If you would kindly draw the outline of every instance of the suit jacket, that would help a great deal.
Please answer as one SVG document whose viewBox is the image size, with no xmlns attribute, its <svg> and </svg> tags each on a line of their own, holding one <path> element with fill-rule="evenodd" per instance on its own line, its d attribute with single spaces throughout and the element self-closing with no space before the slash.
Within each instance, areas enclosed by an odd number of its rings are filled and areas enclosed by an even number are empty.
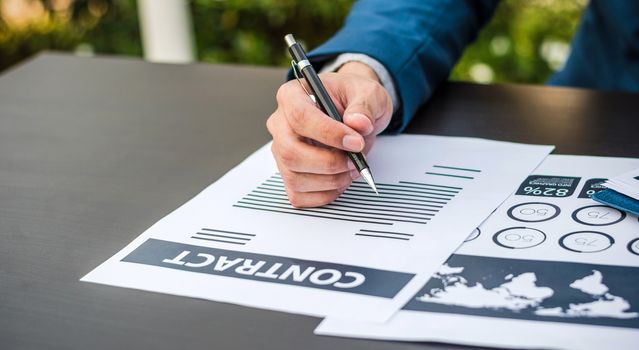
<svg viewBox="0 0 639 350">
<path fill-rule="evenodd" d="M 499 1 L 495 0 L 361 0 L 355 3 L 343 27 L 336 35 L 309 54 L 310 61 L 319 69 L 324 62 L 342 53 L 362 53 L 374 58 L 383 64 L 391 75 L 398 92 L 401 104 L 387 130 L 394 132 L 402 131 L 420 106 L 432 95 L 434 89 L 446 79 L 466 46 L 474 40 L 482 26 L 490 19 Z M 585 12 L 578 30 L 571 45 L 571 53 L 563 69 L 550 78 L 549 84 L 614 90 L 639 91 L 639 1 L 629 0 L 592 0 Z"/>
</svg>

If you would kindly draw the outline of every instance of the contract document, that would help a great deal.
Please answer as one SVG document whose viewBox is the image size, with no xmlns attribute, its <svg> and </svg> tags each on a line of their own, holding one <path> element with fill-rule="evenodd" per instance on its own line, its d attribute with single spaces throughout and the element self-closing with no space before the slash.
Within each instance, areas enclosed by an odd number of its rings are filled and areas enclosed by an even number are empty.
<svg viewBox="0 0 639 350">
<path fill-rule="evenodd" d="M 491 347 L 595 350 L 606 349 L 632 349 L 639 343 L 639 219 L 635 216 L 601 204 L 589 198 L 595 193 L 605 189 L 602 185 L 608 177 L 639 167 L 639 159 L 550 155 L 519 187 L 516 193 L 512 196 L 476 230 L 432 277 L 388 323 L 381 324 L 346 321 L 328 317 L 316 330 L 317 334 L 413 341 L 432 341 Z"/>
<path fill-rule="evenodd" d="M 383 322 L 407 302 L 467 236 L 477 226 L 514 191 L 517 186 L 552 150 L 551 146 L 528 145 L 468 138 L 404 135 L 380 137 L 369 158 L 369 163 L 377 181 L 380 196 L 375 195 L 363 181 L 356 181 L 334 203 L 318 208 L 296 209 L 289 204 L 284 187 L 267 144 L 195 197 L 155 224 L 116 254 L 84 277 L 84 281 L 233 303 L 254 307 L 319 316 L 336 316 L 340 318 Z"/>
</svg>

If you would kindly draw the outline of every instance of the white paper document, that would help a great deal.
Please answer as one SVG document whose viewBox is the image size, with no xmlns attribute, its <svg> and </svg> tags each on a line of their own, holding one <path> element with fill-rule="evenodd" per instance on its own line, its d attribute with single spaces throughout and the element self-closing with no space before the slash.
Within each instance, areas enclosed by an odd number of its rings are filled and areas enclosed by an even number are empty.
<svg viewBox="0 0 639 350">
<path fill-rule="evenodd" d="M 334 318 L 325 319 L 316 330 L 317 334 L 412 341 L 431 341 L 494 347 L 576 349 L 588 350 L 636 348 L 639 343 L 639 221 L 637 217 L 600 204 L 590 199 L 591 194 L 603 189 L 602 183 L 610 176 L 639 167 L 639 159 L 550 155 L 501 207 L 468 237 L 466 241 L 392 319 L 385 324 L 347 321 Z"/>
<path fill-rule="evenodd" d="M 270 153 L 270 145 L 266 145 L 191 200 L 155 224 L 118 253 L 84 277 L 86 281 L 304 314 L 383 322 L 405 304 L 477 225 L 481 223 L 552 150 L 551 146 L 526 145 L 477 139 L 429 136 L 404 135 L 380 137 L 368 160 L 380 191 L 379 198 L 361 181 L 357 181 L 334 203 L 318 208 L 296 209 L 289 205 L 283 184 Z"/>
</svg>

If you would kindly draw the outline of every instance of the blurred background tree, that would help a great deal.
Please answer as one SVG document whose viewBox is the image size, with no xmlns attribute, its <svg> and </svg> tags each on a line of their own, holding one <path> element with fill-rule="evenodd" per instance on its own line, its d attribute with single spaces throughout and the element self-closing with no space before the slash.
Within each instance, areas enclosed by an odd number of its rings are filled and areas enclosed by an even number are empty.
<svg viewBox="0 0 639 350">
<path fill-rule="evenodd" d="M 304 39 L 306 48 L 316 47 L 339 29 L 354 0 L 190 0 L 198 59 L 207 62 L 222 62 L 287 66 L 288 58 L 281 39 L 289 31 Z M 485 83 L 496 82 L 543 83 L 555 71 L 560 69 L 569 52 L 569 44 L 588 0 L 503 0 L 491 22 L 483 29 L 475 43 L 468 48 L 451 75 L 451 79 Z M 136 2 L 132 0 L 0 0 L 0 71 L 42 50 L 58 50 L 74 52 L 81 55 L 106 54 L 141 56 L 142 51 Z"/>
</svg>

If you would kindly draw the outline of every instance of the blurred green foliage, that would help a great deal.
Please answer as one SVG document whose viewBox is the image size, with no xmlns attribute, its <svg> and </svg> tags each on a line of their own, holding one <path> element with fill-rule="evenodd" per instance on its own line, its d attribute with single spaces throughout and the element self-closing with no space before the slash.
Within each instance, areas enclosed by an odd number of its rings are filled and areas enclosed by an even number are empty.
<svg viewBox="0 0 639 350">
<path fill-rule="evenodd" d="M 227 62 L 263 65 L 287 65 L 288 58 L 281 39 L 289 31 L 304 39 L 306 48 L 316 47 L 339 29 L 354 0 L 190 0 L 198 59 L 207 62 Z M 503 0 L 491 22 L 482 30 L 475 43 L 469 46 L 451 75 L 451 79 L 490 82 L 543 83 L 553 71 L 560 68 L 568 53 L 568 45 L 588 0 Z M 0 70 L 37 52 L 46 49 L 91 53 L 118 54 L 140 56 L 142 51 L 135 0 L 0 0 Z"/>
<path fill-rule="evenodd" d="M 94 52 L 140 56 L 142 51 L 138 26 L 135 1 L 98 0 L 0 0 L 0 71 L 42 50 L 74 51 L 79 53 Z"/>
<path fill-rule="evenodd" d="M 544 83 L 553 72 L 560 69 L 569 52 L 569 44 L 581 19 L 581 15 L 588 1 L 570 0 L 506 0 L 501 3 L 491 21 L 480 33 L 475 43 L 469 46 L 453 71 L 451 79 L 481 81 L 481 74 L 473 74 L 477 67 L 488 66 L 493 74 L 493 82 Z"/>
<path fill-rule="evenodd" d="M 302 38 L 307 49 L 318 46 L 340 28 L 353 2 L 352 0 L 237 0 L 216 1 L 204 0 L 192 0 L 192 8 L 198 53 L 198 57 L 202 60 L 212 62 L 234 62 L 264 65 L 287 65 L 290 60 L 284 46 L 283 37 L 288 33 L 295 33 L 296 37 Z"/>
</svg>

